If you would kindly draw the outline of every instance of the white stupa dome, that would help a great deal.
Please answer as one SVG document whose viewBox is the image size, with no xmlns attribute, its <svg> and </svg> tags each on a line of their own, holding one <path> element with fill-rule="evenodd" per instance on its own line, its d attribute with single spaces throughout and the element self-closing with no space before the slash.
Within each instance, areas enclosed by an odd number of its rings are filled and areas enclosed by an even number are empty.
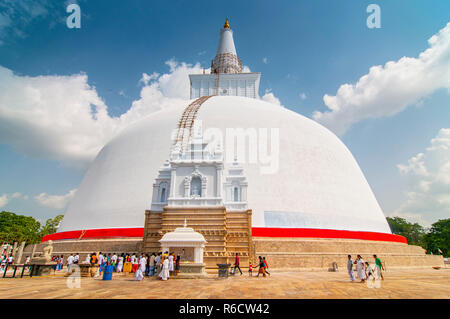
<svg viewBox="0 0 450 319">
<path fill-rule="evenodd" d="M 260 100 L 241 97 L 213 96 L 201 106 L 197 114 L 197 121 L 201 119 L 203 129 L 218 128 L 225 132 L 227 128 L 279 128 L 279 168 L 275 174 L 261 174 L 260 163 L 241 162 L 248 181 L 248 207 L 253 211 L 252 228 L 296 228 L 342 230 L 369 232 L 390 233 L 390 229 L 373 193 L 355 159 L 343 143 L 330 131 L 316 122 L 287 109 Z M 143 229 L 146 209 L 150 209 L 153 183 L 160 168 L 168 158 L 172 143 L 171 135 L 188 103 L 181 102 L 179 106 L 157 112 L 126 129 L 103 148 L 90 167 L 67 210 L 58 232 L 126 228 Z M 225 171 L 233 164 L 225 162 Z"/>
</svg>

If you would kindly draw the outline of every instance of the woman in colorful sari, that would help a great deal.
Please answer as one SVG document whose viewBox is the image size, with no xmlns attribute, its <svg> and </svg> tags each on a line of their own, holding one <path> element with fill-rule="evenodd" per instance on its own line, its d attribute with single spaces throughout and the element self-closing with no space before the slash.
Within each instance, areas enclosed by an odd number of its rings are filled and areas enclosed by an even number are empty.
<svg viewBox="0 0 450 319">
<path fill-rule="evenodd" d="M 258 278 L 261 273 L 264 276 L 262 277 L 266 277 L 265 269 L 266 265 L 263 260 L 261 256 L 257 257 L 259 258 L 259 265 L 258 263 L 259 268 L 257 276 Z"/>
</svg>

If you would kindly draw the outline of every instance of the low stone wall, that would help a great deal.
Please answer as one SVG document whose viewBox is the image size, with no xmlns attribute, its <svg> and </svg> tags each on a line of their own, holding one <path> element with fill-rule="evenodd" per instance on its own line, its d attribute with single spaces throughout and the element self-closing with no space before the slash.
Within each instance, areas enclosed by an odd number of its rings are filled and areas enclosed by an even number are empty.
<svg viewBox="0 0 450 319">
<path fill-rule="evenodd" d="M 432 255 L 426 255 L 424 249 L 418 246 L 404 244 L 402 243 L 371 241 L 348 239 L 282 238 L 253 237 L 253 265 L 256 269 L 257 256 L 265 256 L 271 269 L 296 270 L 328 270 L 335 261 L 341 270 L 346 269 L 347 261 L 347 254 L 351 254 L 354 259 L 358 253 L 368 262 L 373 263 L 373 254 L 377 254 L 385 264 L 386 268 L 395 267 L 444 267 L 444 261 L 442 256 Z M 80 261 L 83 262 L 88 254 L 100 251 L 105 254 L 141 253 L 142 239 L 130 239 L 83 240 L 74 240 L 54 241 L 53 246 L 53 255 L 64 255 L 65 261 L 70 253 L 80 253 Z M 27 245 L 24 250 L 22 261 L 31 254 L 34 245 Z M 49 243 L 36 245 L 35 255 L 42 253 L 42 249 Z M 241 267 L 244 272 L 248 269 L 248 262 L 241 258 Z M 206 267 L 206 273 L 217 273 L 217 267 L 211 268 Z"/>
<path fill-rule="evenodd" d="M 426 255 L 424 249 L 418 246 L 410 245 L 399 243 L 357 240 L 349 239 L 323 239 L 293 238 L 263 238 L 253 237 L 254 257 L 265 256 L 271 269 L 290 269 L 327 270 L 332 267 L 333 262 L 336 262 L 339 268 L 346 270 L 347 262 L 347 255 L 350 254 L 354 260 L 359 253 L 364 260 L 370 263 L 374 263 L 373 254 L 376 254 L 384 263 L 386 268 L 393 267 L 433 267 L 435 266 L 444 267 L 444 261 L 442 256 L 432 255 Z"/>
</svg>

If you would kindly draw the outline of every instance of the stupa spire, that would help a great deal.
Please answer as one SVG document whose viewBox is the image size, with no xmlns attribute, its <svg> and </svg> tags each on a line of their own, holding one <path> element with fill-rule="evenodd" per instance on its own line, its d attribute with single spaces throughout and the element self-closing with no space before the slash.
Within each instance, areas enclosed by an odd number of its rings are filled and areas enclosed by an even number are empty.
<svg viewBox="0 0 450 319">
<path fill-rule="evenodd" d="M 230 26 L 227 18 L 225 22 L 224 27 L 221 31 L 218 49 L 214 60 L 212 61 L 211 70 L 212 73 L 242 73 L 242 64 L 240 60 L 237 55 L 234 43 L 233 32 Z"/>
</svg>

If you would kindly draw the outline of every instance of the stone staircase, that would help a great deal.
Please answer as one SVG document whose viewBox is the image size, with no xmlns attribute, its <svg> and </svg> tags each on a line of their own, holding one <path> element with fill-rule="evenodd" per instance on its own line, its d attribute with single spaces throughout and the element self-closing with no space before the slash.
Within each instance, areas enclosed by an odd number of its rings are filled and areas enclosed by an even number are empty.
<svg viewBox="0 0 450 319">
<path fill-rule="evenodd" d="M 156 212 L 146 211 L 146 216 L 144 236 L 142 250 L 146 253 L 157 252 L 161 249 L 159 241 L 165 233 L 173 231 L 178 227 L 183 227 L 186 218 L 187 225 L 203 235 L 207 241 L 204 252 L 204 260 L 207 272 L 216 272 L 218 263 L 234 263 L 235 253 L 239 254 L 242 267 L 248 267 L 248 263 L 251 253 L 251 211 L 237 212 L 227 212 L 225 207 L 203 208 L 171 208 L 165 207 L 163 212 Z"/>
</svg>

